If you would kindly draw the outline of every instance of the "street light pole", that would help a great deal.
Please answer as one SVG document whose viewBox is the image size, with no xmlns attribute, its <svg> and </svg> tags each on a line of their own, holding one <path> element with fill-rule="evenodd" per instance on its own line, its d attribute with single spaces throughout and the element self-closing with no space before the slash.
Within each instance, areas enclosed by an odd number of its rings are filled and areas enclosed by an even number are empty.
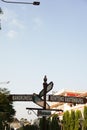
<svg viewBox="0 0 87 130">
<path fill-rule="evenodd" d="M 7 3 L 20 4 L 29 4 L 36 5 L 36 6 L 40 5 L 40 2 L 35 1 L 31 3 L 32 2 L 28 2 L 22 1 L 24 2 L 20 1 L 17 1 L 19 2 L 15 1 L 3 0 L 0 1 Z"/>
</svg>

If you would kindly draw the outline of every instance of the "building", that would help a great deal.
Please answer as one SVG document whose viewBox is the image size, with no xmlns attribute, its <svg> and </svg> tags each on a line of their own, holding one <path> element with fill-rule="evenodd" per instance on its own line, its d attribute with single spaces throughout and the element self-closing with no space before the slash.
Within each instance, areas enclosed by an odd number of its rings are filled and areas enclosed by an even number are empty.
<svg viewBox="0 0 87 130">
<path fill-rule="evenodd" d="M 10 129 L 14 130 L 18 130 L 17 129 L 22 127 L 19 120 L 16 118 L 15 117 L 13 121 L 10 125 Z"/>
<path fill-rule="evenodd" d="M 84 106 L 87 105 L 87 103 L 85 104 L 77 104 L 73 103 L 59 102 L 53 102 L 50 104 L 50 108 L 53 109 L 62 109 L 65 113 L 66 110 L 70 111 L 73 110 L 77 110 L 77 109 L 81 111 L 82 112 L 83 112 Z M 56 95 L 67 96 L 71 97 L 69 96 L 74 97 L 87 97 L 87 92 L 83 92 L 73 91 L 66 90 L 62 90 L 53 94 Z M 62 118 L 63 112 L 59 111 L 60 112 L 54 112 L 57 113 L 59 116 L 61 120 Z"/>
<path fill-rule="evenodd" d="M 27 119 L 21 118 L 20 121 L 16 118 L 15 117 L 13 121 L 10 125 L 10 129 L 13 130 L 17 130 L 22 127 L 27 125 L 31 125 L 29 121 Z"/>
</svg>

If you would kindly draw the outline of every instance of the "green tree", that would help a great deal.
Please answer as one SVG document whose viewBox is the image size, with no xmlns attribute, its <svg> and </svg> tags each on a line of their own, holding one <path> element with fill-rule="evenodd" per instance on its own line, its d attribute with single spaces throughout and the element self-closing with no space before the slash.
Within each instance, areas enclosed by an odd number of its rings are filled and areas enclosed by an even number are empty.
<svg viewBox="0 0 87 130">
<path fill-rule="evenodd" d="M 51 125 L 51 130 L 60 130 L 59 119 L 57 114 L 54 114 L 52 118 Z"/>
<path fill-rule="evenodd" d="M 69 111 L 66 111 L 63 116 L 63 130 L 70 130 L 70 115 Z"/>
<path fill-rule="evenodd" d="M 80 118 L 82 118 L 82 114 L 80 110 L 76 110 L 75 115 L 75 130 L 79 130 L 80 128 Z"/>
<path fill-rule="evenodd" d="M 74 130 L 75 128 L 75 111 L 73 110 L 71 110 L 70 119 L 70 130 Z"/>
<path fill-rule="evenodd" d="M 47 130 L 51 130 L 51 117 L 49 117 L 48 120 L 48 126 Z"/>
<path fill-rule="evenodd" d="M 35 125 L 28 125 L 24 126 L 25 127 L 18 129 L 21 130 L 38 130 L 38 127 Z"/>
<path fill-rule="evenodd" d="M 40 130 L 43 130 L 43 126 L 44 122 L 43 124 L 43 118 L 40 118 L 39 126 Z"/>
<path fill-rule="evenodd" d="M 84 130 L 87 130 L 87 106 L 84 106 L 84 112 L 83 110 L 84 120 Z"/>
<path fill-rule="evenodd" d="M 44 126 L 44 119 L 42 118 L 40 118 L 39 126 L 40 130 L 43 130 Z M 50 129 L 51 122 L 49 117 L 48 120 L 46 117 L 46 123 L 45 121 L 46 125 L 45 123 L 46 127 L 47 130 Z"/>
<path fill-rule="evenodd" d="M 6 89 L 1 89 L 0 87 L 0 130 L 2 130 L 4 126 L 4 124 L 5 126 L 7 122 L 11 122 L 15 113 L 15 111 L 13 107 L 13 102 L 8 100 L 9 91 Z"/>
</svg>

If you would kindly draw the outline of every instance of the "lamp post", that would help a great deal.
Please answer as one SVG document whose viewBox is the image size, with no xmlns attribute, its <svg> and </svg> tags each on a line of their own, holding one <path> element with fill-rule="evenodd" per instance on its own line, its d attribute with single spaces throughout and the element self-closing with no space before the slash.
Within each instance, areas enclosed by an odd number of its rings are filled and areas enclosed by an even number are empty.
<svg viewBox="0 0 87 130">
<path fill-rule="evenodd" d="M 34 1 L 35 2 L 31 2 L 19 1 L 14 1 L 4 0 L 0 0 L 3 2 L 7 3 L 20 4 L 29 4 L 36 5 L 36 6 L 40 5 L 40 2 Z"/>
</svg>

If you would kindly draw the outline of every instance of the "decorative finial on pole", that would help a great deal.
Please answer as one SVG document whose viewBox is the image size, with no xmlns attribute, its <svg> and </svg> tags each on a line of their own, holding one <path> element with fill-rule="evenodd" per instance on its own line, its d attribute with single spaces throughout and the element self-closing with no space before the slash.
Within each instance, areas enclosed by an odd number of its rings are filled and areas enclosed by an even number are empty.
<svg viewBox="0 0 87 130">
<path fill-rule="evenodd" d="M 45 74 L 44 79 L 44 83 L 48 82 L 47 81 L 47 76 Z"/>
</svg>

